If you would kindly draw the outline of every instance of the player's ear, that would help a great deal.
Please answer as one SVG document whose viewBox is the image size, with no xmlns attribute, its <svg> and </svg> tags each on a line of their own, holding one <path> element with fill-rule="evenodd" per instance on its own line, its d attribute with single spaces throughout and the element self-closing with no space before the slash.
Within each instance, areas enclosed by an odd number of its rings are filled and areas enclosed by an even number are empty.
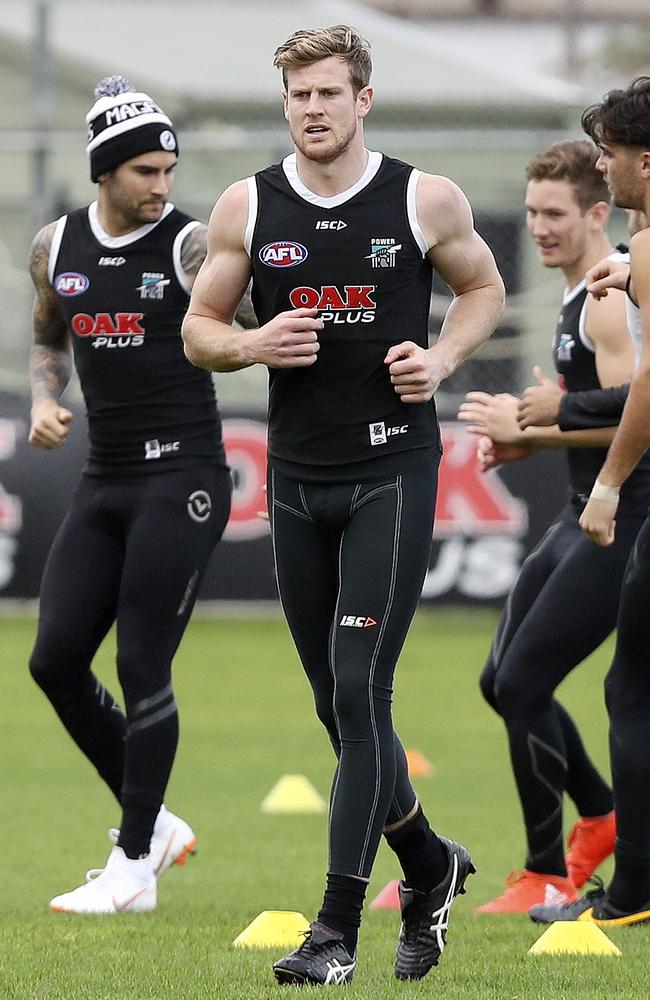
<svg viewBox="0 0 650 1000">
<path fill-rule="evenodd" d="M 650 180 L 650 151 L 644 151 L 641 155 L 641 172 L 644 179 Z"/>
<path fill-rule="evenodd" d="M 359 91 L 356 98 L 356 109 L 358 117 L 365 118 L 371 110 L 374 96 L 374 92 L 372 86 L 366 86 Z"/>
<path fill-rule="evenodd" d="M 282 90 L 283 106 L 283 112 L 286 121 L 289 117 L 288 106 L 288 96 L 287 91 Z"/>
</svg>

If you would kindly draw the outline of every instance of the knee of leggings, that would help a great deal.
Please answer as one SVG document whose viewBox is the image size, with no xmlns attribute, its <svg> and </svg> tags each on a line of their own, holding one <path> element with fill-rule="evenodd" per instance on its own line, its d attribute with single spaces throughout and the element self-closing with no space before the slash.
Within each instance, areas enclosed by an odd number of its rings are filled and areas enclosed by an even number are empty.
<svg viewBox="0 0 650 1000">
<path fill-rule="evenodd" d="M 340 741 L 334 713 L 334 709 L 331 692 L 327 695 L 314 692 L 314 699 L 315 709 L 317 717 L 326 730 L 331 741 L 334 746 L 340 745 Z"/>
<path fill-rule="evenodd" d="M 29 670 L 32 677 L 42 690 L 47 691 L 60 687 L 70 680 L 77 681 L 78 677 L 90 669 L 90 658 L 66 637 L 54 630 L 41 629 L 29 660 Z"/>
<path fill-rule="evenodd" d="M 498 713 L 506 720 L 510 718 L 521 718 L 535 711 L 542 703 L 539 692 L 532 690 L 530 686 L 523 685 L 519 679 L 515 679 L 508 676 L 499 674 L 496 678 L 493 691 L 493 695 Z"/>
<path fill-rule="evenodd" d="M 496 677 L 493 665 L 490 660 L 484 669 L 480 677 L 479 684 L 481 692 L 486 702 L 499 714 L 499 710 L 495 694 Z"/>
</svg>

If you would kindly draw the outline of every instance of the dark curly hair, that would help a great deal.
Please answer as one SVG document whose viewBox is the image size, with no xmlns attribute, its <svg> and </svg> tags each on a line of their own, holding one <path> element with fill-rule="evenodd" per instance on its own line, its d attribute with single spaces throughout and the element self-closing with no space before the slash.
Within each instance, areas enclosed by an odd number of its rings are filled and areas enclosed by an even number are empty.
<svg viewBox="0 0 650 1000">
<path fill-rule="evenodd" d="M 581 119 L 582 128 L 598 145 L 608 142 L 618 145 L 650 149 L 650 76 L 639 76 L 632 81 L 626 89 L 615 89 L 608 92 L 600 103 L 588 107 L 583 113 Z"/>
</svg>

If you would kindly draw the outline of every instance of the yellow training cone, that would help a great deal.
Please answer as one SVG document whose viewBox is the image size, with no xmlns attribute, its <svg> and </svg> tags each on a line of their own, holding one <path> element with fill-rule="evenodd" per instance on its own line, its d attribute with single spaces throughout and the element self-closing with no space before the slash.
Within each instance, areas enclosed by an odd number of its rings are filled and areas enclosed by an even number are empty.
<svg viewBox="0 0 650 1000">
<path fill-rule="evenodd" d="M 547 929 L 528 951 L 528 955 L 555 954 L 581 954 L 616 956 L 620 956 L 621 952 L 617 947 L 596 924 L 579 921 L 558 921 L 550 925 Z"/>
<path fill-rule="evenodd" d="M 260 948 L 281 946 L 296 947 L 302 942 L 304 932 L 309 930 L 310 926 L 306 918 L 301 913 L 294 911 L 263 911 L 241 932 L 233 942 L 233 946 Z"/>
<path fill-rule="evenodd" d="M 271 790 L 261 804 L 261 811 L 268 813 L 321 813 L 326 811 L 326 802 L 304 775 L 283 775 Z"/>
</svg>

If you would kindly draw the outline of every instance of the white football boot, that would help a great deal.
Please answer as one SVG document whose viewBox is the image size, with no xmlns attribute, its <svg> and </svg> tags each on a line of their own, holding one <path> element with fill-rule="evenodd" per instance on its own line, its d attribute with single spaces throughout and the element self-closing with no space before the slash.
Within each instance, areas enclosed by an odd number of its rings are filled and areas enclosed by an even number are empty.
<svg viewBox="0 0 650 1000">
<path fill-rule="evenodd" d="M 196 854 L 196 848 L 197 838 L 188 823 L 168 810 L 162 805 L 156 819 L 150 844 L 150 850 L 149 859 L 156 877 L 160 876 L 167 868 L 174 864 L 182 865 L 186 864 L 187 858 Z M 116 844 L 119 837 L 119 829 L 112 828 L 108 832 L 109 838 Z"/>
<path fill-rule="evenodd" d="M 86 883 L 72 891 L 54 897 L 49 904 L 50 909 L 57 912 L 81 914 L 114 914 L 124 912 L 146 912 L 155 909 L 157 901 L 157 882 L 149 857 L 133 860 L 126 857 L 122 848 L 116 846 L 112 849 L 104 869 L 92 869 L 86 874 Z"/>
</svg>

